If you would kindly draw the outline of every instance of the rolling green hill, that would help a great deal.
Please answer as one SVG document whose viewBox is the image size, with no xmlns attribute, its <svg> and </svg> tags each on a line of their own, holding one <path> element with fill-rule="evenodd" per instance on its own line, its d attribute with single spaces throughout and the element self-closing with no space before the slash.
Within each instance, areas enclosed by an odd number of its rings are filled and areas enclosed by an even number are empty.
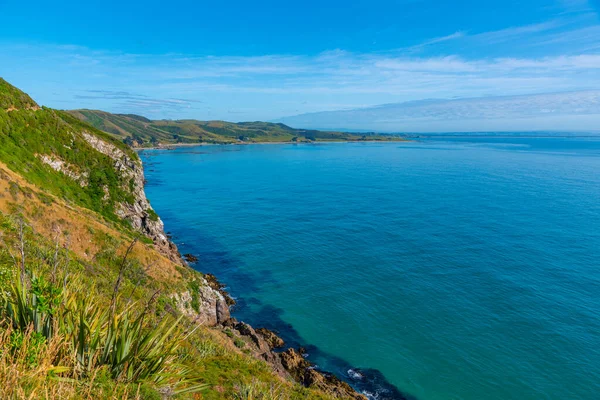
<svg viewBox="0 0 600 400">
<path fill-rule="evenodd" d="M 119 204 L 133 204 L 134 183 L 132 177 L 115 171 L 113 158 L 95 148 L 94 141 L 105 144 L 114 154 L 141 169 L 141 164 L 136 153 L 123 143 L 111 136 L 82 122 L 66 112 L 38 106 L 29 96 L 0 78 L 0 150 L 0 161 L 35 184 L 65 199 L 98 212 L 109 219 L 120 220 L 116 214 Z"/>
<path fill-rule="evenodd" d="M 248 122 L 234 123 L 222 121 L 174 120 L 150 120 L 140 116 L 129 114 L 113 114 L 102 111 L 92 110 L 73 110 L 68 113 L 101 130 L 114 135 L 133 147 L 142 147 L 183 143 L 217 143 L 221 144 L 234 143 L 293 142 L 334 141 L 394 140 L 400 140 L 396 137 L 371 134 L 361 134 L 331 131 L 305 130 L 292 128 L 280 123 L 256 122 Z"/>
</svg>

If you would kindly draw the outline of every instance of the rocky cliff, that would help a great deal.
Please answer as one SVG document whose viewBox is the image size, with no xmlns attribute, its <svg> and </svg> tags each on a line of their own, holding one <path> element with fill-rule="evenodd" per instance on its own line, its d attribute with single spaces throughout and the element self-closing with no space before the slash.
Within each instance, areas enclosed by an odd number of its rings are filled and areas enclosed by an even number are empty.
<svg viewBox="0 0 600 400">
<path fill-rule="evenodd" d="M 326 372 L 318 371 L 314 365 L 304 358 L 304 349 L 297 350 L 290 348 L 282 352 L 274 350 L 284 346 L 284 341 L 273 332 L 264 328 L 256 329 L 243 322 L 237 322 L 234 317 L 224 323 L 224 328 L 233 338 L 240 338 L 244 340 L 245 345 L 255 357 L 266 361 L 276 373 L 285 378 L 290 378 L 308 387 L 317 389 L 341 399 L 367 400 L 366 396 L 355 391 L 351 386 L 334 375 Z"/>
<path fill-rule="evenodd" d="M 0 215 L 21 212 L 32 230 L 45 236 L 38 243 L 52 242 L 52 251 L 37 252 L 58 255 L 61 246 L 81 259 L 82 266 L 76 271 L 92 283 L 102 281 L 101 288 L 113 288 L 116 265 L 109 260 L 129 255 L 127 244 L 132 242 L 130 227 L 151 239 L 154 245 L 149 247 L 146 241 L 133 242 L 130 258 L 135 258 L 136 270 L 126 271 L 135 275 L 127 276 L 131 288 L 129 297 L 144 290 L 147 309 L 154 308 L 157 315 L 185 315 L 182 324 L 193 323 L 217 328 L 203 330 L 227 337 L 233 342 L 227 343 L 238 354 L 228 367 L 218 363 L 208 367 L 224 370 L 212 376 L 222 375 L 236 377 L 213 383 L 218 393 L 227 383 L 239 378 L 239 362 L 242 355 L 250 354 L 269 363 L 278 376 L 293 377 L 306 385 L 320 389 L 302 393 L 319 393 L 320 399 L 324 393 L 346 398 L 361 398 L 350 387 L 314 370 L 310 363 L 301 361 L 301 356 L 291 350 L 282 353 L 274 352 L 272 348 L 282 346 L 284 342 L 271 332 L 253 327 L 230 317 L 229 307 L 233 302 L 213 276 L 201 274 L 185 267 L 177 249 L 164 232 L 164 225 L 147 200 L 144 190 L 144 174 L 142 164 L 136 153 L 123 143 L 62 111 L 38 106 L 30 97 L 0 78 Z M 60 247 L 58 232 L 69 232 Z M 218 356 L 223 358 L 228 352 L 219 352 Z M 143 281 L 147 281 L 148 287 L 144 288 Z"/>
<path fill-rule="evenodd" d="M 219 291 L 210 287 L 207 281 L 203 278 L 199 286 L 182 292 L 173 294 L 172 298 L 177 308 L 178 312 L 184 315 L 197 324 L 208 326 L 214 326 L 226 323 L 230 318 L 229 306 L 225 296 Z M 193 306 L 195 298 L 197 302 L 196 308 Z"/>
<path fill-rule="evenodd" d="M 164 231 L 164 224 L 152 208 L 146 197 L 144 189 L 144 172 L 140 158 L 133 158 L 114 145 L 96 136 L 89 133 L 83 132 L 83 136 L 88 143 L 96 150 L 114 160 L 114 167 L 120 174 L 124 175 L 131 184 L 132 193 L 135 201 L 131 204 L 126 202 L 120 202 L 115 211 L 118 216 L 130 222 L 133 228 L 152 239 L 157 248 L 166 256 L 173 261 L 177 262 L 181 262 L 181 258 L 179 253 L 175 244 L 168 239 Z"/>
</svg>

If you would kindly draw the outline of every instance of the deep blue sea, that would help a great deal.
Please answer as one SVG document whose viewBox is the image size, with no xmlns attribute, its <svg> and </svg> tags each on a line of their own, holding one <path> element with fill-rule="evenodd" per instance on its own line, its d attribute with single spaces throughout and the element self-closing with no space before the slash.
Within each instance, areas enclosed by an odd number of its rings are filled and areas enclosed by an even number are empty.
<svg viewBox="0 0 600 400">
<path fill-rule="evenodd" d="M 233 313 L 238 319 L 278 331 L 290 345 L 304 345 L 310 359 L 322 369 L 342 375 L 360 389 L 384 399 L 461 400 L 600 399 L 600 139 L 586 138 L 481 138 L 423 139 L 408 143 L 357 143 L 282 145 L 206 146 L 141 152 L 146 172 L 148 197 L 182 251 L 199 256 L 198 270 L 215 274 L 239 301 Z"/>
</svg>

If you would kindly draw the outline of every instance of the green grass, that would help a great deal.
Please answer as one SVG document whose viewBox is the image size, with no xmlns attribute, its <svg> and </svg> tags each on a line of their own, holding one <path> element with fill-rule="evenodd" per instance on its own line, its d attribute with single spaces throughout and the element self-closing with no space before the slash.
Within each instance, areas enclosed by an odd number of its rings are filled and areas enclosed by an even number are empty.
<svg viewBox="0 0 600 400">
<path fill-rule="evenodd" d="M 60 246 L 57 254 L 53 238 L 45 238 L 26 226 L 24 237 L 27 270 L 25 284 L 19 282 L 20 260 L 18 255 L 20 216 L 0 214 L 0 398 L 38 398 L 40 392 L 57 399 L 102 398 L 147 399 L 166 391 L 173 394 L 171 398 L 195 398 L 193 394 L 202 389 L 202 399 L 221 399 L 244 398 L 250 389 L 254 399 L 271 399 L 275 389 L 279 399 L 331 399 L 327 395 L 278 378 L 266 363 L 240 351 L 249 347 L 240 337 L 208 328 L 198 327 L 177 314 L 169 293 L 199 288 L 201 274 L 187 268 L 184 287 L 173 285 L 165 286 L 147 276 L 140 280 L 135 271 L 140 261 L 133 258 L 128 260 L 126 271 L 116 299 L 114 317 L 111 311 L 111 298 L 123 259 L 115 250 L 123 242 L 116 238 L 93 230 L 94 239 L 101 247 L 91 263 L 80 258 L 76 254 Z"/>
<path fill-rule="evenodd" d="M 21 109 L 28 108 L 37 107 L 37 104 L 26 94 L 8 83 L 4 79 L 0 78 L 0 109 L 5 109 L 14 108 Z"/>
<path fill-rule="evenodd" d="M 7 105 L 23 106 L 29 103 L 29 97 L 0 78 L 0 120 L 0 161 L 38 187 L 43 188 L 60 197 L 97 212 L 114 221 L 123 222 L 115 214 L 117 203 L 132 203 L 134 199 L 131 186 L 126 178 L 114 168 L 115 160 L 95 150 L 83 137 L 83 132 L 94 135 L 124 152 L 131 159 L 139 162 L 137 155 L 125 144 L 81 121 L 67 113 L 47 108 L 35 110 L 24 108 L 7 111 Z M 81 179 L 75 179 L 53 169 L 39 158 L 44 155 L 60 160 Z"/>
<path fill-rule="evenodd" d="M 22 375 L 26 377 L 36 369 L 43 367 L 45 378 L 32 383 L 32 390 L 48 385 L 43 381 L 51 376 L 66 380 L 91 381 L 101 374 L 114 385 L 121 384 L 133 387 L 139 383 L 157 387 L 168 386 L 173 393 L 188 393 L 207 388 L 193 365 L 181 362 L 180 349 L 189 344 L 181 320 L 164 313 L 160 315 L 152 311 L 156 284 L 131 273 L 140 262 L 136 260 L 124 260 L 114 253 L 115 239 L 108 237 L 97 237 L 105 244 L 92 267 L 78 260 L 77 255 L 55 246 L 29 228 L 24 231 L 24 241 L 20 240 L 20 216 L 7 216 L 0 214 L 0 232 L 2 236 L 0 254 L 0 337 L 0 364 L 20 366 Z M 19 246 L 23 246 L 26 259 L 24 275 L 21 268 Z M 122 286 L 116 286 L 123 262 L 127 262 Z M 110 298 L 111 288 L 118 287 L 117 297 Z M 0 366 L 0 386 L 10 378 L 2 375 Z"/>
<path fill-rule="evenodd" d="M 234 123 L 222 121 L 174 120 L 150 120 L 140 116 L 129 114 L 111 114 L 106 112 L 94 110 L 74 110 L 69 112 L 77 118 L 113 135 L 128 144 L 135 147 L 154 146 L 158 144 L 201 143 L 227 144 L 232 143 L 302 142 L 327 141 L 400 140 L 396 137 L 371 134 L 361 134 L 341 132 L 295 129 L 280 123 L 256 122 L 248 122 Z"/>
<path fill-rule="evenodd" d="M 132 182 L 115 168 L 115 161 L 95 150 L 83 137 L 83 133 L 91 134 L 118 148 L 134 162 L 139 162 L 136 153 L 120 140 L 91 126 L 67 113 L 37 106 L 29 97 L 0 78 L 0 161 L 35 187 L 14 181 L 2 167 L 0 175 L 6 190 L 0 193 L 0 330 L 0 398 L 105 399 L 197 398 L 200 389 L 202 399 L 332 399 L 323 393 L 279 378 L 265 362 L 249 355 L 250 345 L 230 332 L 198 326 L 180 314 L 174 302 L 174 295 L 192 291 L 192 307 L 198 311 L 202 305 L 198 292 L 203 283 L 201 274 L 187 267 L 167 264 L 174 272 L 158 278 L 146 272 L 152 263 L 145 257 L 150 253 L 158 257 L 151 245 L 125 259 L 123 249 L 134 239 L 131 229 L 110 230 L 115 224 L 128 225 L 114 213 L 118 203 L 132 202 Z M 50 155 L 64 161 L 84 178 L 84 184 L 44 164 L 38 155 Z M 204 135 L 222 140 L 226 132 L 215 133 L 216 126 L 210 125 Z M 141 117 L 126 116 L 131 123 L 155 124 Z M 68 230 L 79 231 L 75 236 L 59 227 L 70 219 Z M 173 135 L 158 122 L 151 129 Z M 248 138 L 258 128 L 244 125 Z M 63 210 L 51 218 L 49 208 Z M 34 231 L 34 225 L 46 232 L 46 236 Z M 87 235 L 79 246 L 68 247 L 68 243 L 80 242 Z M 150 213 L 150 219 L 158 219 L 158 215 Z"/>
</svg>

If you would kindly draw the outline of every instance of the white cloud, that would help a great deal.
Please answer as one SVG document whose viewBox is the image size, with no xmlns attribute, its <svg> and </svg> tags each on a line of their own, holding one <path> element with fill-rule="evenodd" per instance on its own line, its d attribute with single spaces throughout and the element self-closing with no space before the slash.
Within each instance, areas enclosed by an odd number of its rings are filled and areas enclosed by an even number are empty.
<svg viewBox="0 0 600 400">
<path fill-rule="evenodd" d="M 373 66 L 383 71 L 388 70 L 392 71 L 396 70 L 407 71 L 420 71 L 446 73 L 459 73 L 476 72 L 478 63 L 468 62 L 455 56 L 448 56 L 439 58 L 414 58 L 410 59 L 404 58 L 387 58 L 376 60 Z"/>
<path fill-rule="evenodd" d="M 429 46 L 442 43 L 451 41 L 463 38 L 466 36 L 466 32 L 459 31 L 445 36 L 433 38 L 425 41 L 419 44 L 409 47 L 405 49 L 399 49 L 404 50 L 411 52 L 415 52 Z"/>
<path fill-rule="evenodd" d="M 296 127 L 322 129 L 348 129 L 396 132 L 511 131 L 521 131 L 542 130 L 559 131 L 563 130 L 600 131 L 600 91 L 583 91 L 579 92 L 553 93 L 519 96 L 511 96 L 449 100 L 434 100 L 393 104 L 350 110 L 314 113 L 282 118 L 277 121 Z"/>
<path fill-rule="evenodd" d="M 593 10 L 590 5 L 588 0 L 559 0 L 558 2 L 560 7 L 562 7 L 566 12 L 575 13 L 585 12 Z"/>
<path fill-rule="evenodd" d="M 472 35 L 471 37 L 486 43 L 488 45 L 501 43 L 516 40 L 523 37 L 550 31 L 559 27 L 565 23 L 558 20 L 553 20 L 551 21 L 523 26 L 511 27 L 495 31 L 484 32 Z"/>
<path fill-rule="evenodd" d="M 549 20 L 525 25 L 508 27 L 497 30 L 478 32 L 458 32 L 445 36 L 431 39 L 419 44 L 397 51 L 404 51 L 408 54 L 432 48 L 446 50 L 456 43 L 460 43 L 460 47 L 479 50 L 483 53 L 487 53 L 495 48 L 501 48 L 505 51 L 522 52 L 528 49 L 543 50 L 548 54 L 584 52 L 600 48 L 600 27 L 598 15 L 592 7 L 585 1 L 573 1 L 568 4 L 561 3 L 548 8 L 557 8 L 563 12 L 554 12 L 554 18 Z"/>
<path fill-rule="evenodd" d="M 569 49 L 557 54 L 536 56 L 526 52 L 496 56 L 467 56 L 449 52 L 442 56 L 430 56 L 406 48 L 384 53 L 354 53 L 337 49 L 313 55 L 213 56 L 198 56 L 183 54 L 148 55 L 86 49 L 80 46 L 31 44 L 19 45 L 0 43 L 0 69 L 7 79 L 27 90 L 43 104 L 74 108 L 103 108 L 109 111 L 138 113 L 152 117 L 195 118 L 232 118 L 225 110 L 245 110 L 239 119 L 269 119 L 301 113 L 353 107 L 358 104 L 371 105 L 434 98 L 509 96 L 558 91 L 600 90 L 600 25 L 592 23 L 588 13 L 583 13 L 584 25 L 575 22 L 573 18 L 559 18 L 548 22 L 481 33 L 458 32 L 424 41 L 411 49 L 440 46 L 499 47 L 502 42 L 507 46 L 516 41 L 531 48 L 546 46 Z M 98 90 L 135 93 L 142 97 L 137 99 L 119 99 L 108 96 L 90 96 L 85 90 Z M 188 99 L 185 105 L 172 99 Z"/>
</svg>

